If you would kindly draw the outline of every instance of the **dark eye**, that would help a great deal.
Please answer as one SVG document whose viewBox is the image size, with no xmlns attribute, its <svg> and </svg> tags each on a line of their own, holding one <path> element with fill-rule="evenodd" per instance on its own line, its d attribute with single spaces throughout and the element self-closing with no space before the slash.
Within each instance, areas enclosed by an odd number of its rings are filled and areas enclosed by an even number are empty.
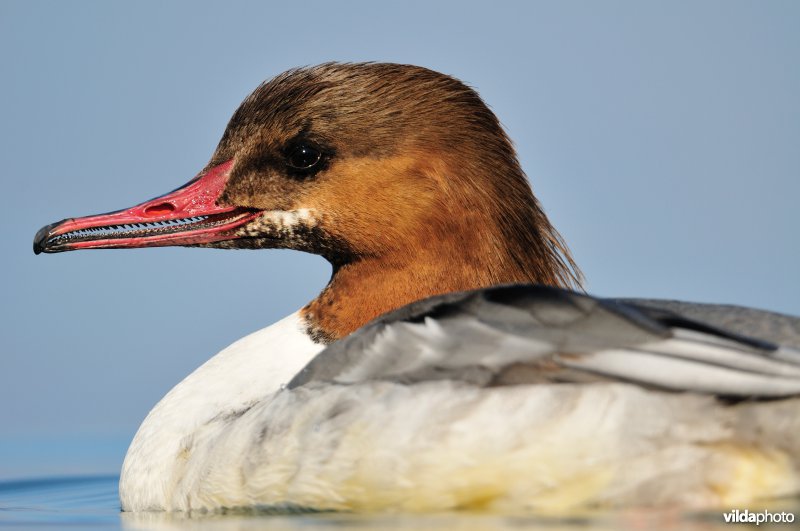
<svg viewBox="0 0 800 531">
<path fill-rule="evenodd" d="M 299 145 L 291 150 L 287 157 L 287 163 L 291 168 L 301 170 L 307 170 L 312 168 L 318 164 L 322 158 L 322 153 L 316 148 L 306 145 Z"/>
</svg>

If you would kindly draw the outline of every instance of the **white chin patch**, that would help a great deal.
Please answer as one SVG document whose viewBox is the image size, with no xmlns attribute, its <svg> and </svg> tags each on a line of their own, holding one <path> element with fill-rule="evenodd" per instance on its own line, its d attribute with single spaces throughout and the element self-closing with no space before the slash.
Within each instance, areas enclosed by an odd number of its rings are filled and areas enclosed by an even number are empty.
<svg viewBox="0 0 800 531">
<path fill-rule="evenodd" d="M 297 210 L 283 211 L 278 210 L 272 211 L 265 211 L 260 219 L 267 220 L 280 228 L 289 228 L 296 227 L 300 225 L 305 226 L 313 226 L 316 221 L 315 210 L 308 208 L 302 208 Z"/>
<path fill-rule="evenodd" d="M 237 231 L 237 236 L 244 237 L 258 237 L 260 236 L 290 238 L 294 236 L 297 229 L 302 228 L 310 228 L 315 226 L 317 222 L 316 213 L 315 209 L 307 208 L 292 210 L 276 210 L 264 211 L 260 216 Z"/>
</svg>

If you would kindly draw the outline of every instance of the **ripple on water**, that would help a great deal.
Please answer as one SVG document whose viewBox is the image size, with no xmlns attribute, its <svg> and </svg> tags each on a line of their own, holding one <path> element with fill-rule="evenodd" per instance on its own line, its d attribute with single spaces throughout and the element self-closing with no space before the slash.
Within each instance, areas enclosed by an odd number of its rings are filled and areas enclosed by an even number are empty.
<svg viewBox="0 0 800 531">
<path fill-rule="evenodd" d="M 118 476 L 114 475 L 100 476 L 66 477 L 16 480 L 0 482 L 0 527 L 41 527 L 45 528 L 74 527 L 116 527 L 120 526 L 119 503 L 117 494 Z"/>
</svg>

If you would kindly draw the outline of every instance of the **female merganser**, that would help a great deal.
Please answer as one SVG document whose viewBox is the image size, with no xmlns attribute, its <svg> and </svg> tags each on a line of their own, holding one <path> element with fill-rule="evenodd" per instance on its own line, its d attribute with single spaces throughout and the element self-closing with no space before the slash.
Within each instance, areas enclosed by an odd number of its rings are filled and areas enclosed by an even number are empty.
<svg viewBox="0 0 800 531">
<path fill-rule="evenodd" d="M 212 509 L 261 506 L 353 511 L 474 509 L 564 511 L 577 508 L 662 505 L 719 506 L 800 494 L 800 319 L 748 309 L 672 302 L 601 300 L 565 289 L 581 287 L 581 276 L 567 248 L 534 197 L 507 135 L 476 92 L 452 77 L 415 66 L 388 64 L 326 64 L 289 71 L 259 86 L 237 109 L 208 165 L 183 188 L 128 209 L 50 224 L 36 234 L 34 252 L 177 245 L 228 248 L 289 248 L 320 254 L 334 266 L 331 281 L 318 297 L 296 313 L 229 346 L 176 385 L 145 418 L 125 457 L 120 484 L 121 504 L 125 511 Z"/>
</svg>

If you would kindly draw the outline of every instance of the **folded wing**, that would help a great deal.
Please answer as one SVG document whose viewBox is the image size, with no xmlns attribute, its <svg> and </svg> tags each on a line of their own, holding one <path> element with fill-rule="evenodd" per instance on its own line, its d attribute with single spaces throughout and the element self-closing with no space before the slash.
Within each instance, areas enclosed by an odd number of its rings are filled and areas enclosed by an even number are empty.
<svg viewBox="0 0 800 531">
<path fill-rule="evenodd" d="M 351 384 L 380 379 L 411 384 L 431 380 L 456 380 L 483 387 L 540 383 L 577 383 L 599 381 L 624 381 L 651 388 L 718 395 L 734 398 L 772 398 L 800 395 L 800 319 L 766 312 L 735 307 L 648 300 L 620 300 L 602 299 L 552 287 L 528 285 L 498 287 L 437 297 L 413 304 L 382 317 L 322 352 L 291 381 L 289 388 L 317 381 Z"/>
</svg>

